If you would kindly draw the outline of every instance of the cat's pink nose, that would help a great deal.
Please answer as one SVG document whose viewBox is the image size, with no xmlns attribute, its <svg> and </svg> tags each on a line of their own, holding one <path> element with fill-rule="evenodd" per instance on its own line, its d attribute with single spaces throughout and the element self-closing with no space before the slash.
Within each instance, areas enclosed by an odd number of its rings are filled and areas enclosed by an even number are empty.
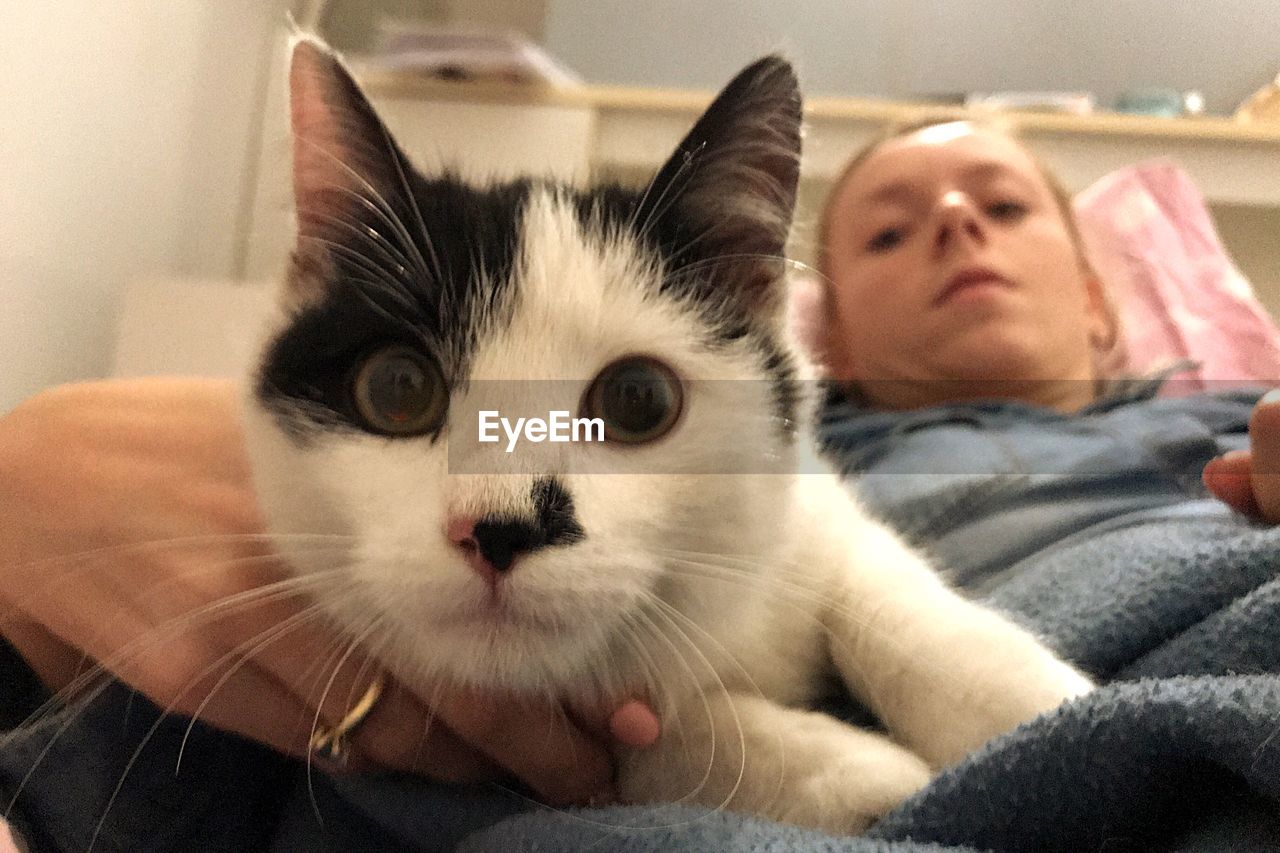
<svg viewBox="0 0 1280 853">
<path fill-rule="evenodd" d="M 446 537 L 461 553 L 471 567 L 490 585 L 495 584 L 499 577 L 499 571 L 486 557 L 481 551 L 480 544 L 475 537 L 475 520 L 469 517 L 456 516 L 450 518 L 446 526 Z"/>
<path fill-rule="evenodd" d="M 446 526 L 446 535 L 449 541 L 454 545 L 461 548 L 476 548 L 477 544 L 473 537 L 475 523 L 473 518 L 461 516 L 450 516 Z"/>
<path fill-rule="evenodd" d="M 491 585 L 502 575 L 510 571 L 519 557 L 547 545 L 547 537 L 544 531 L 532 521 L 506 516 L 487 516 L 483 518 L 451 517 L 446 526 L 446 536 L 461 551 L 468 562 Z"/>
</svg>

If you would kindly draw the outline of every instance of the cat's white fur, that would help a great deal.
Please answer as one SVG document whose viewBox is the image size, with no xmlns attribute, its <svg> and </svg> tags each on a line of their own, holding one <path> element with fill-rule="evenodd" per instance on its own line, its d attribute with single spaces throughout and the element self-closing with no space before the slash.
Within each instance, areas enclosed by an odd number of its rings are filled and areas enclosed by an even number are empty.
<svg viewBox="0 0 1280 853">
<path fill-rule="evenodd" d="M 586 537 L 581 542 L 527 553 L 502 581 L 509 608 L 505 622 L 489 618 L 487 586 L 445 537 L 447 515 L 530 510 L 531 470 L 495 473 L 450 444 L 323 431 L 301 448 L 250 394 L 246 423 L 255 477 L 273 531 L 280 533 L 347 533 L 353 543 L 324 602 L 337 622 L 380 653 L 399 678 L 428 695 L 442 679 L 529 693 L 585 708 L 647 694 L 665 723 L 657 745 L 619 756 L 621 794 L 637 802 L 687 799 L 839 832 L 856 832 L 925 784 L 932 773 L 1006 730 L 1090 689 L 1090 682 L 1009 621 L 949 590 L 921 556 L 863 510 L 833 474 L 797 474 L 797 449 L 781 440 L 757 356 L 746 342 L 709 348 L 693 313 L 657 295 L 657 267 L 625 236 L 589 238 L 565 201 L 551 191 L 535 191 L 525 210 L 508 320 L 477 344 L 469 390 L 454 394 L 449 429 L 474 431 L 477 410 L 572 409 L 595 372 L 622 355 L 652 353 L 689 381 L 687 408 L 676 431 L 649 446 L 542 445 L 536 467 L 557 475 L 571 494 Z M 885 722 L 889 735 L 857 729 L 810 710 L 832 671 Z M 489 380 L 570 380 L 520 401 L 520 385 Z M 335 562 L 296 557 L 297 571 L 334 574 Z"/>
</svg>

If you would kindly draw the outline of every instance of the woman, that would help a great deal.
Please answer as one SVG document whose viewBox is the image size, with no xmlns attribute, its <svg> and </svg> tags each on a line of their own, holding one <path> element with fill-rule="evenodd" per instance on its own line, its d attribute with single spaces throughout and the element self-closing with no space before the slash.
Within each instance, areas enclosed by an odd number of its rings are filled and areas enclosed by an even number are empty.
<svg viewBox="0 0 1280 853">
<path fill-rule="evenodd" d="M 854 157 L 830 192 L 820 225 L 821 271 L 828 282 L 817 341 L 829 376 L 871 409 L 901 410 L 975 399 L 1007 399 L 1072 413 L 1117 390 L 1116 364 L 1121 353 L 1117 316 L 1087 258 L 1066 191 L 1028 150 L 999 130 L 958 121 L 929 124 L 894 133 Z M 1254 465 L 1252 459 L 1280 461 L 1280 410 L 1269 397 L 1258 406 L 1249 427 L 1251 446 L 1208 461 L 1203 481 L 1214 494 L 1243 512 L 1280 522 L 1280 482 L 1273 465 Z"/>
</svg>

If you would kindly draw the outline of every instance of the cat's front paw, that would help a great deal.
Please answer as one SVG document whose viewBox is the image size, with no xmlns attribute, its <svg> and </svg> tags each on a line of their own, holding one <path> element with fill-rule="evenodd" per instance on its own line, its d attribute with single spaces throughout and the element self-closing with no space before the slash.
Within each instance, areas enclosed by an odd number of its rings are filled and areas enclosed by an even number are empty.
<svg viewBox="0 0 1280 853">
<path fill-rule="evenodd" d="M 877 755 L 861 754 L 837 758 L 810 774 L 794 781 L 791 789 L 780 793 L 770 816 L 779 821 L 815 828 L 837 835 L 857 835 L 929 783 L 932 773 L 928 765 L 914 754 L 895 746 Z"/>
</svg>

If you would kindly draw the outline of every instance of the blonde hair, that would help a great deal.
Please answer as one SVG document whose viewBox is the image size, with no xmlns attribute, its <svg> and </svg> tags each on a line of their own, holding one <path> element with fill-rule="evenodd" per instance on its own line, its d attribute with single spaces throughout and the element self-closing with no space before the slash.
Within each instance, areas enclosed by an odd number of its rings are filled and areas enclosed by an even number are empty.
<svg viewBox="0 0 1280 853">
<path fill-rule="evenodd" d="M 1010 123 L 993 118 L 975 119 L 943 118 L 892 124 L 880 135 L 855 153 L 846 164 L 828 191 L 820 213 L 817 232 L 818 270 L 823 281 L 823 312 L 828 322 L 834 317 L 833 291 L 828 254 L 830 224 L 837 197 L 852 175 L 878 150 L 888 142 L 937 126 L 962 123 L 999 134 L 1016 143 L 1029 156 L 1051 193 L 1075 250 L 1079 265 L 1084 274 L 1098 282 L 1102 297 L 1102 308 L 1110 333 L 1106 342 L 1095 342 L 1095 358 L 1099 379 L 1104 381 L 1115 377 L 1123 368 L 1126 358 L 1120 327 L 1120 316 L 1107 287 L 1089 258 L 1073 205 L 1072 196 L 1061 180 L 1036 153 L 1026 146 Z"/>
</svg>

